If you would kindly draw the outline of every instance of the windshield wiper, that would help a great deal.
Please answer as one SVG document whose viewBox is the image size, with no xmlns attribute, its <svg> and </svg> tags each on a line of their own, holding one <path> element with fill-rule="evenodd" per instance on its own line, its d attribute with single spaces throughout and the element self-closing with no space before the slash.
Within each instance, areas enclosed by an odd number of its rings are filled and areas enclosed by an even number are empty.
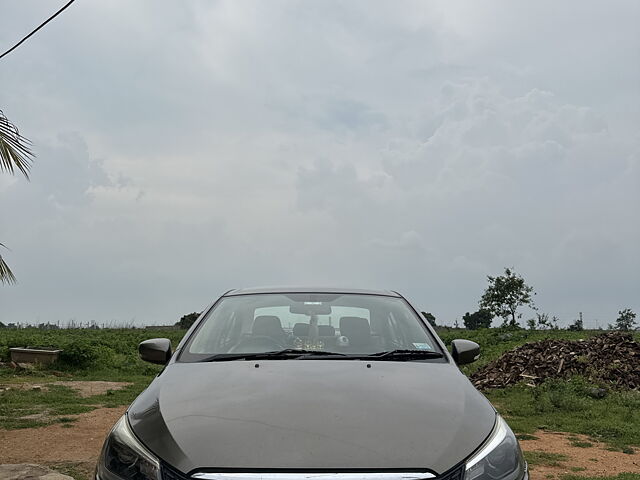
<svg viewBox="0 0 640 480">
<path fill-rule="evenodd" d="M 249 360 L 272 359 L 302 359 L 312 357 L 346 357 L 347 355 L 337 352 L 297 349 L 282 349 L 284 350 L 262 352 L 242 353 L 223 353 L 210 356 L 198 361 L 201 362 L 229 361 L 236 360 Z"/>
<path fill-rule="evenodd" d="M 443 358 L 444 356 L 441 352 L 424 350 L 414 350 L 398 349 L 396 350 L 379 352 L 360 357 L 364 359 L 396 361 L 406 361 L 424 359 L 432 359 Z"/>
<path fill-rule="evenodd" d="M 214 362 L 240 360 L 276 360 L 320 358 L 331 358 L 359 360 L 407 361 L 425 359 L 434 359 L 443 358 L 443 354 L 435 351 L 417 350 L 400 350 L 384 351 L 371 354 L 348 354 L 337 352 L 313 350 L 295 349 L 290 348 L 276 351 L 241 353 L 222 353 L 203 358 L 200 362 Z"/>
</svg>

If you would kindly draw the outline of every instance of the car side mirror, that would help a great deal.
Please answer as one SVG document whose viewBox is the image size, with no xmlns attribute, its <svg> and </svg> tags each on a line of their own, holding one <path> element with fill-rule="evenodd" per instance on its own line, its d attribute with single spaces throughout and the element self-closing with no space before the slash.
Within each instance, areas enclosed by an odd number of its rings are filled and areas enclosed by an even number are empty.
<svg viewBox="0 0 640 480">
<path fill-rule="evenodd" d="M 471 363 L 478 359 L 480 354 L 480 346 L 476 343 L 472 341 L 461 339 L 452 340 L 452 355 L 454 360 L 458 365 L 462 365 Z"/>
<path fill-rule="evenodd" d="M 171 341 L 166 338 L 154 338 L 141 342 L 138 347 L 140 358 L 143 360 L 151 363 L 165 365 L 171 357 Z"/>
</svg>

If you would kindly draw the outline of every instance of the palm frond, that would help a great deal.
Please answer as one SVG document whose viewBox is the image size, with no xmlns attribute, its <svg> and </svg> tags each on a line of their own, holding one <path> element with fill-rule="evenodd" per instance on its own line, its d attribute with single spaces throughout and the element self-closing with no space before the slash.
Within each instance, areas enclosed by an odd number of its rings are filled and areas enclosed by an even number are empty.
<svg viewBox="0 0 640 480">
<path fill-rule="evenodd" d="M 27 179 L 34 155 L 31 149 L 32 143 L 20 134 L 17 127 L 10 122 L 0 109 L 0 171 L 5 171 L 13 174 L 17 168 Z"/>
<path fill-rule="evenodd" d="M 3 259 L 0 254 L 0 284 L 15 284 L 17 280 L 12 272 L 8 266 Z M 0 243 L 0 247 L 8 248 L 1 243 Z"/>
</svg>

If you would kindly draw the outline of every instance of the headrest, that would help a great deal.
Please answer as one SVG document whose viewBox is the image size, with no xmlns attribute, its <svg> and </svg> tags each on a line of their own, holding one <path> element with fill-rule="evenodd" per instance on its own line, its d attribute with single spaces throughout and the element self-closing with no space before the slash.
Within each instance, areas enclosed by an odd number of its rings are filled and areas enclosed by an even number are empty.
<svg viewBox="0 0 640 480">
<path fill-rule="evenodd" d="M 347 316 L 345 317 L 341 317 L 339 322 L 340 328 L 340 333 L 348 338 L 351 346 L 367 344 L 371 341 L 371 334 L 369 322 L 366 318 Z"/>
<path fill-rule="evenodd" d="M 329 325 L 318 325 L 318 332 L 319 336 L 330 337 L 336 336 L 335 335 L 335 329 L 333 326 Z"/>
<path fill-rule="evenodd" d="M 292 332 L 294 336 L 299 337 L 305 337 L 309 336 L 309 331 L 310 325 L 306 323 L 298 323 L 294 324 Z"/>
<path fill-rule="evenodd" d="M 275 337 L 281 336 L 285 334 L 280 321 L 279 317 L 271 315 L 262 315 L 255 318 L 252 330 L 253 335 L 261 335 Z"/>
</svg>

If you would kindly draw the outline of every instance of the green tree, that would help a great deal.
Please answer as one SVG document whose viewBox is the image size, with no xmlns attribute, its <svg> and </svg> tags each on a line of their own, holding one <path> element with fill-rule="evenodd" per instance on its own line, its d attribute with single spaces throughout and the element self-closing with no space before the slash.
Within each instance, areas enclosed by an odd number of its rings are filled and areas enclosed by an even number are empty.
<svg viewBox="0 0 640 480">
<path fill-rule="evenodd" d="M 423 316 L 429 323 L 433 328 L 437 327 L 436 320 L 435 316 L 431 313 L 422 311 L 424 312 L 421 312 Z"/>
<path fill-rule="evenodd" d="M 488 311 L 494 316 L 503 318 L 503 326 L 507 326 L 518 327 L 517 319 L 522 316 L 518 313 L 518 309 L 523 306 L 528 306 L 533 309 L 535 309 L 532 297 L 533 289 L 531 286 L 527 285 L 524 279 L 509 268 L 505 268 L 504 275 L 493 277 L 487 276 L 489 284 L 479 302 L 480 308 Z"/>
<path fill-rule="evenodd" d="M 175 325 L 182 329 L 186 329 L 190 328 L 197 319 L 199 317 L 200 313 L 194 312 L 190 313 L 183 316 L 181 318 Z"/>
<path fill-rule="evenodd" d="M 491 312 L 483 309 L 479 309 L 479 310 L 471 314 L 468 311 L 462 318 L 466 329 L 472 330 L 476 330 L 482 328 L 490 328 L 492 320 L 494 316 Z"/>
<path fill-rule="evenodd" d="M 634 330 L 636 322 L 635 319 L 637 314 L 629 308 L 622 309 L 618 312 L 619 316 L 616 320 L 616 324 L 614 328 L 617 330 L 626 331 Z"/>
<path fill-rule="evenodd" d="M 19 170 L 28 180 L 28 175 L 34 156 L 31 150 L 31 145 L 30 141 L 21 135 L 16 126 L 10 122 L 0 109 L 0 172 L 6 172 L 10 174 L 14 174 Z M 0 284 L 8 284 L 15 283 L 16 279 L 13 273 L 0 254 Z M 1 242 L 0 246 L 6 248 Z"/>
</svg>

